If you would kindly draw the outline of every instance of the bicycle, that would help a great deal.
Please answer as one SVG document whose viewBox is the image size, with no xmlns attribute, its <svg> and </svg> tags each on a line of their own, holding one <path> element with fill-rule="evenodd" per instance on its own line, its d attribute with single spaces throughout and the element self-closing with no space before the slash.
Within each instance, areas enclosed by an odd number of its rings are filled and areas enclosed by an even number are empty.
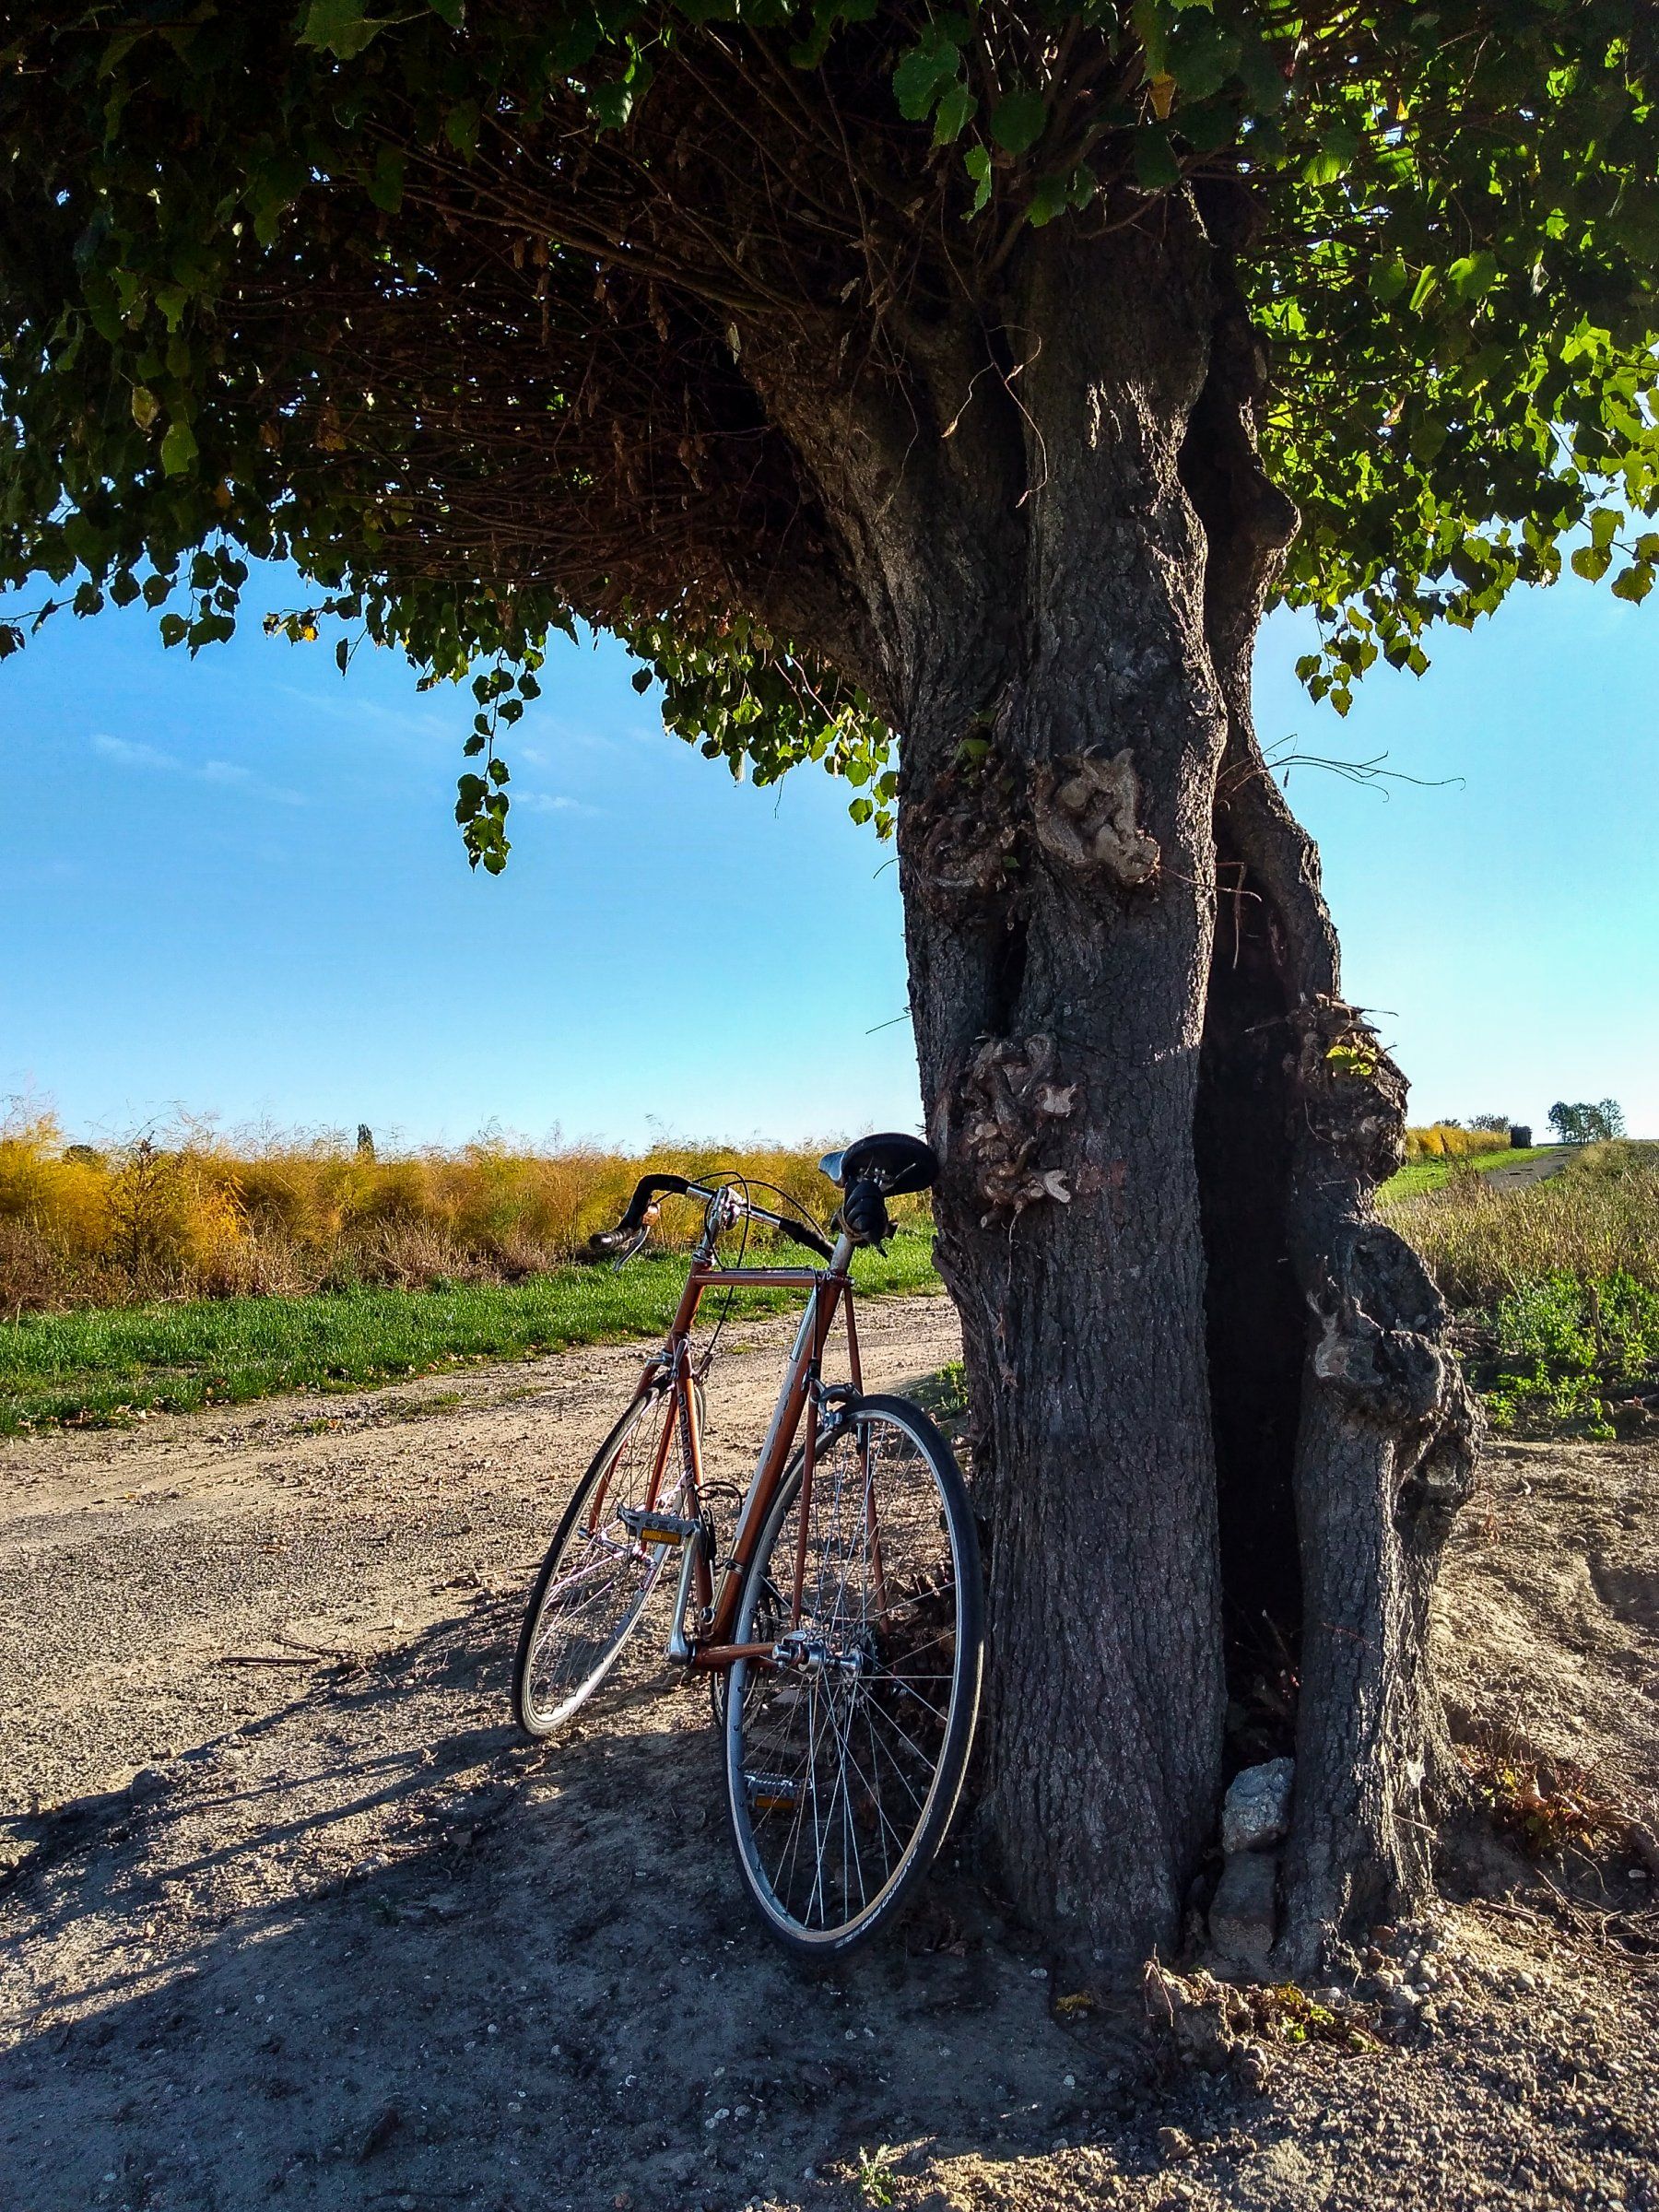
<svg viewBox="0 0 1659 2212">
<path fill-rule="evenodd" d="M 977 1721 L 983 1658 L 983 1605 L 977 1534 L 964 1480 L 947 1442 L 924 1409 L 899 1396 L 864 1394 L 850 1270 L 854 1250 L 887 1239 L 887 1199 L 929 1187 L 937 1172 L 931 1148 L 908 1135 L 866 1136 L 820 1164 L 843 1193 L 828 1238 L 813 1224 L 756 1204 L 743 1182 L 644 1176 L 616 1229 L 590 1241 L 594 1253 L 624 1265 L 647 1241 L 666 1195 L 701 1202 L 706 1211 L 679 1304 L 664 1345 L 646 1360 L 636 1393 L 574 1489 L 529 1596 L 513 1670 L 514 1717 L 531 1736 L 547 1737 L 590 1699 L 613 1670 L 674 1556 L 679 1559 L 665 1646 L 670 1662 L 712 1679 L 738 1872 L 771 1935 L 798 1957 L 841 1955 L 888 1924 L 938 1853 L 959 1800 Z M 714 1347 L 694 1360 L 690 1328 L 705 1292 L 748 1286 L 805 1288 L 809 1294 L 769 1428 L 726 1548 L 723 1549 L 701 1475 L 702 1383 Z M 716 1249 L 727 1230 L 760 1223 L 814 1253 L 818 1266 L 722 1265 Z M 844 1316 L 850 1381 L 826 1383 L 821 1367 L 835 1316 Z"/>
</svg>

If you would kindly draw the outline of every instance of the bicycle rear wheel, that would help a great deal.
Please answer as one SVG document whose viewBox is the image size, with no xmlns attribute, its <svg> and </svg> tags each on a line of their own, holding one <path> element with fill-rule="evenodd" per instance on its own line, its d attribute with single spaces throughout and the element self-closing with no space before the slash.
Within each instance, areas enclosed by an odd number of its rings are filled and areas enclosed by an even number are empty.
<svg viewBox="0 0 1659 2212">
<path fill-rule="evenodd" d="M 530 1594 L 515 1656 L 512 1696 L 515 1719 L 531 1736 L 547 1737 L 587 1700 L 613 1669 L 645 1608 L 671 1553 L 677 1569 L 678 1547 L 639 1543 L 619 1520 L 620 1509 L 651 1503 L 669 1515 L 685 1513 L 689 1494 L 689 1460 L 679 1402 L 660 1386 L 640 1393 L 608 1435 L 571 1498 Z M 681 1433 L 670 1439 L 657 1496 L 649 1495 L 665 1420 L 675 1421 Z"/>
<path fill-rule="evenodd" d="M 983 1652 L 983 1609 L 977 1538 L 965 1485 L 946 1441 L 926 1415 L 902 1398 L 865 1397 L 819 1443 L 806 1517 L 800 1622 L 791 1628 L 792 1595 L 802 1541 L 803 1458 L 789 1468 L 739 1594 L 735 1641 L 784 1645 L 784 1663 L 738 1662 L 729 1681 L 725 1730 L 727 1794 L 739 1871 L 771 1933 L 796 1955 L 823 1958 L 849 1951 L 890 1921 L 937 1853 L 960 1794 L 977 1720 Z"/>
</svg>

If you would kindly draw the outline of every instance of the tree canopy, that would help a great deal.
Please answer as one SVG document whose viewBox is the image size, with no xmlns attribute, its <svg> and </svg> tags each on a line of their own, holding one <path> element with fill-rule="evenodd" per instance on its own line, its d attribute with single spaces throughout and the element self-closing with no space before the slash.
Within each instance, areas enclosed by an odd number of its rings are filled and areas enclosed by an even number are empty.
<svg viewBox="0 0 1659 2212">
<path fill-rule="evenodd" d="M 1421 671 L 1430 623 L 1471 623 L 1518 582 L 1550 582 L 1564 561 L 1640 600 L 1659 566 L 1654 283 L 1659 256 L 1653 9 L 1631 0 L 1149 0 L 1086 6 L 757 0 L 404 0 L 111 5 L 15 7 L 0 41 L 0 582 L 50 579 L 45 606 L 12 600 L 1 653 L 61 600 L 80 616 L 142 598 L 191 652 L 231 633 L 252 559 L 291 559 L 317 594 L 288 627 L 400 645 L 435 679 L 473 676 L 478 706 L 458 808 L 475 860 L 503 861 L 507 771 L 495 735 L 523 711 L 549 629 L 614 629 L 664 683 L 669 726 L 765 780 L 812 756 L 849 777 L 861 818 L 891 818 L 893 711 L 856 649 L 841 547 L 773 405 L 777 380 L 810 360 L 824 376 L 887 381 L 917 405 L 917 435 L 948 439 L 960 417 L 913 395 L 934 332 L 964 322 L 982 334 L 982 365 L 1013 393 L 1042 335 L 1018 325 L 1017 270 L 1034 231 L 1152 224 L 1168 197 L 1225 185 L 1240 206 L 1227 245 L 1266 365 L 1262 456 L 1302 515 L 1277 590 L 1319 615 L 1324 644 L 1300 673 L 1339 708 L 1376 656 Z"/>
</svg>

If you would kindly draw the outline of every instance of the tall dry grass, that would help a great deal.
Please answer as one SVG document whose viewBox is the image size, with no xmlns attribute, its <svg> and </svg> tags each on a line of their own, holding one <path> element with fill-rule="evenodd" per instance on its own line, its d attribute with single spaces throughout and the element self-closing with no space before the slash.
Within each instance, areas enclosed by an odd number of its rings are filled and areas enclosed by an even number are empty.
<svg viewBox="0 0 1659 2212">
<path fill-rule="evenodd" d="M 776 1186 L 821 1220 L 833 1195 L 816 1165 L 825 1146 L 724 1147 L 672 1141 L 639 1157 L 586 1146 L 544 1151 L 493 1135 L 456 1149 L 429 1148 L 380 1157 L 335 1134 L 228 1139 L 197 1124 L 100 1147 L 68 1143 L 51 1115 L 17 1113 L 0 1124 L 0 1318 L 77 1305 L 268 1293 L 291 1295 L 365 1285 L 524 1279 L 566 1262 L 594 1230 L 614 1225 L 642 1171 L 698 1174 L 717 1166 Z M 662 1229 L 666 1241 L 688 1242 L 696 1229 L 694 1208 L 667 1208 Z"/>
<path fill-rule="evenodd" d="M 1404 1153 L 1407 1163 L 1433 1159 L 1455 1160 L 1510 1147 L 1507 1132 L 1465 1128 L 1454 1124 L 1441 1123 L 1406 1130 Z"/>
<path fill-rule="evenodd" d="M 1530 1283 L 1559 1275 L 1597 1284 L 1621 1273 L 1649 1289 L 1659 1290 L 1659 1146 L 1618 1141 L 1589 1147 L 1559 1174 L 1541 1182 L 1509 1190 L 1493 1188 L 1488 1178 L 1472 1170 L 1455 1173 L 1441 1188 L 1396 1200 L 1383 1206 L 1389 1221 L 1424 1255 L 1449 1302 L 1459 1308 L 1488 1308 Z"/>
</svg>

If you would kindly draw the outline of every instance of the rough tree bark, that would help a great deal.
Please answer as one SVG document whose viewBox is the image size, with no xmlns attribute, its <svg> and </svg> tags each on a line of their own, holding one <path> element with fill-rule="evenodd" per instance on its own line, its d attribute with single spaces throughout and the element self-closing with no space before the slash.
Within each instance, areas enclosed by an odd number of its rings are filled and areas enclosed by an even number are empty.
<svg viewBox="0 0 1659 2212">
<path fill-rule="evenodd" d="M 1251 645 L 1294 512 L 1262 476 L 1253 431 L 1262 362 L 1229 276 L 1232 206 L 1218 194 L 1084 244 L 1059 226 L 1028 238 L 999 322 L 902 329 L 907 381 L 866 375 L 830 398 L 781 352 L 767 397 L 810 472 L 862 601 L 867 673 L 901 735 L 900 851 L 915 1030 L 928 1129 L 945 1162 L 936 1201 L 940 1264 L 962 1314 L 989 1547 L 993 1637 L 984 1815 L 1005 1888 L 1058 1945 L 1123 1971 L 1176 1941 L 1230 1766 L 1294 1747 L 1299 1780 L 1282 1882 L 1280 1965 L 1305 1971 L 1330 1940 L 1422 1889 L 1442 1736 L 1424 1653 L 1425 1609 L 1439 1547 L 1471 1469 L 1470 1403 L 1439 1340 L 1445 1314 L 1419 1264 L 1372 1216 L 1371 1189 L 1398 1160 L 1405 1087 L 1341 989 L 1314 854 L 1262 766 L 1249 716 Z"/>
</svg>

